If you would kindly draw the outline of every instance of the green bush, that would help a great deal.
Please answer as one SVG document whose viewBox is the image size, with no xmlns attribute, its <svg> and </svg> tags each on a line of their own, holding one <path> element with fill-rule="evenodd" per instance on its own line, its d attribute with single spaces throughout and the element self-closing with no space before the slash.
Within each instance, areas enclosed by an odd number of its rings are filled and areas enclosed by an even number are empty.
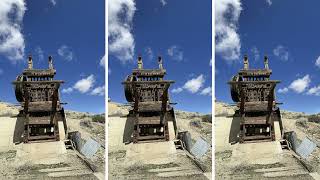
<svg viewBox="0 0 320 180">
<path fill-rule="evenodd" d="M 100 115 L 96 115 L 92 116 L 92 121 L 94 122 L 105 123 L 105 115 L 103 114 L 98 114 Z"/>
<path fill-rule="evenodd" d="M 206 114 L 208 115 L 203 115 L 202 117 L 202 121 L 205 122 L 213 123 L 212 122 L 212 115 L 210 114 Z"/>
<path fill-rule="evenodd" d="M 309 122 L 320 123 L 320 117 L 317 115 L 312 115 L 308 117 L 308 120 Z"/>
</svg>

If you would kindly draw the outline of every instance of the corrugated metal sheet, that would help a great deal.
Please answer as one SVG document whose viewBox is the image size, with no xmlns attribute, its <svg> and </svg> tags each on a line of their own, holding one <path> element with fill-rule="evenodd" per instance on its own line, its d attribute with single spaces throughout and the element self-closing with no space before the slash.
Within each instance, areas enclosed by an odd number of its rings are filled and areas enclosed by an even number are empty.
<svg viewBox="0 0 320 180">
<path fill-rule="evenodd" d="M 197 158 L 201 158 L 208 150 L 209 149 L 209 145 L 204 139 L 200 137 L 201 138 L 198 138 L 196 142 L 192 148 L 190 152 Z"/>
<path fill-rule="evenodd" d="M 316 148 L 316 144 L 309 139 L 310 138 L 305 138 L 299 146 L 296 151 L 298 155 L 299 155 L 303 158 L 307 158 L 314 150 Z"/>
<path fill-rule="evenodd" d="M 83 146 L 80 151 L 82 154 L 88 158 L 89 158 L 93 157 L 100 147 L 101 145 L 97 142 L 90 138 Z"/>
</svg>

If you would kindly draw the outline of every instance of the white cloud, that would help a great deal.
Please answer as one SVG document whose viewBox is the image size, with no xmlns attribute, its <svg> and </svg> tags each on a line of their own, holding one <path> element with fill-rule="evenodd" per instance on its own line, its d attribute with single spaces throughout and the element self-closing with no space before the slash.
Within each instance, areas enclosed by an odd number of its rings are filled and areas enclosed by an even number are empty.
<svg viewBox="0 0 320 180">
<path fill-rule="evenodd" d="M 173 59 L 178 61 L 182 61 L 184 57 L 183 55 L 184 55 L 183 51 L 178 46 L 174 45 L 170 47 L 169 47 L 167 51 L 168 55 L 173 58 Z"/>
<path fill-rule="evenodd" d="M 74 56 L 73 52 L 71 48 L 65 45 L 63 45 L 57 50 L 58 54 L 59 55 L 66 60 L 69 61 L 73 60 Z"/>
<path fill-rule="evenodd" d="M 100 60 L 99 65 L 105 68 L 105 54 Z"/>
<path fill-rule="evenodd" d="M 64 93 L 68 94 L 72 92 L 73 92 L 73 88 L 71 87 L 67 88 L 62 89 L 62 93 Z"/>
<path fill-rule="evenodd" d="M 146 47 L 145 50 L 146 55 L 147 53 L 148 59 L 152 60 L 154 56 L 152 49 L 150 47 Z"/>
<path fill-rule="evenodd" d="M 134 53 L 135 43 L 133 35 L 131 32 L 132 30 L 132 22 L 136 9 L 134 0 L 108 0 L 108 21 L 109 29 L 108 34 L 109 40 L 108 44 L 109 48 L 109 52 L 119 59 L 123 64 L 133 59 Z"/>
<path fill-rule="evenodd" d="M 309 95 L 313 95 L 320 96 L 320 84 L 319 86 L 315 86 L 315 87 L 309 89 L 307 93 Z"/>
<path fill-rule="evenodd" d="M 72 87 L 82 93 L 86 93 L 87 92 L 92 88 L 94 83 L 95 83 L 95 79 L 94 75 L 91 74 L 91 75 L 86 78 L 80 80 L 76 82 L 76 84 Z"/>
<path fill-rule="evenodd" d="M 110 67 L 108 67 L 108 75 L 110 75 L 112 71 Z"/>
<path fill-rule="evenodd" d="M 205 81 L 204 77 L 202 74 L 200 75 L 199 76 L 188 81 L 184 84 L 183 88 L 192 93 L 194 93 L 198 92 L 203 85 Z"/>
<path fill-rule="evenodd" d="M 56 4 L 56 0 L 50 0 L 51 3 L 54 7 Z"/>
<path fill-rule="evenodd" d="M 160 0 L 160 1 L 162 5 L 163 6 L 164 6 L 168 3 L 164 0 Z"/>
<path fill-rule="evenodd" d="M 320 55 L 316 60 L 315 65 L 320 68 Z"/>
<path fill-rule="evenodd" d="M 278 57 L 282 60 L 284 61 L 288 61 L 289 57 L 289 53 L 286 47 L 282 46 L 283 45 L 279 45 L 273 50 L 273 54 Z"/>
<path fill-rule="evenodd" d="M 94 88 L 91 92 L 90 94 L 93 95 L 103 96 L 105 93 L 105 86 L 101 86 Z"/>
<path fill-rule="evenodd" d="M 175 93 L 179 93 L 183 91 L 183 88 L 180 87 L 178 88 L 171 89 L 173 90 L 170 92 Z"/>
<path fill-rule="evenodd" d="M 211 67 L 212 65 L 212 59 L 211 57 L 209 64 Z"/>
<path fill-rule="evenodd" d="M 278 93 L 283 93 L 283 94 L 288 92 L 290 90 L 286 87 L 281 89 L 280 90 L 279 88 Z"/>
<path fill-rule="evenodd" d="M 297 79 L 292 82 L 289 87 L 289 89 L 290 89 L 297 93 L 301 93 L 305 91 L 308 86 L 309 88 L 309 85 L 311 81 L 311 80 L 308 74 L 306 75 L 302 78 Z"/>
<path fill-rule="evenodd" d="M 258 48 L 257 50 L 257 46 L 256 48 L 255 46 L 251 48 L 251 52 L 253 53 L 254 58 L 256 61 L 260 59 L 260 54 Z"/>
<path fill-rule="evenodd" d="M 171 92 L 176 94 L 180 93 L 185 90 L 193 94 L 197 93 L 201 95 L 212 95 L 212 91 L 211 87 L 207 87 L 201 90 L 202 86 L 203 87 L 205 80 L 203 74 L 199 75 L 199 76 L 188 81 L 181 87 L 175 88 L 171 90 Z"/>
<path fill-rule="evenodd" d="M 24 38 L 22 32 L 22 27 L 21 27 L 24 15 L 26 9 L 25 0 L 1 0 L 0 3 L 0 52 L 10 60 L 13 62 L 23 59 L 24 56 L 25 44 Z"/>
<path fill-rule="evenodd" d="M 240 38 L 237 32 L 238 26 L 238 22 L 240 14 L 242 9 L 240 0 L 216 0 L 215 3 L 215 13 L 216 21 L 215 19 L 216 34 L 215 38 L 216 44 L 216 52 L 220 54 L 222 58 L 228 61 L 238 60 L 240 56 L 240 51 L 241 45 Z"/>
<path fill-rule="evenodd" d="M 37 56 L 40 61 L 43 60 L 44 60 L 44 53 L 40 46 L 38 46 L 35 48 L 35 52 Z"/>
<path fill-rule="evenodd" d="M 210 95 L 211 96 L 212 95 L 212 91 L 211 87 L 208 87 L 204 89 L 199 93 L 202 95 Z"/>
<path fill-rule="evenodd" d="M 270 0 L 266 0 L 267 3 L 270 7 L 272 5 L 272 1 Z"/>
</svg>

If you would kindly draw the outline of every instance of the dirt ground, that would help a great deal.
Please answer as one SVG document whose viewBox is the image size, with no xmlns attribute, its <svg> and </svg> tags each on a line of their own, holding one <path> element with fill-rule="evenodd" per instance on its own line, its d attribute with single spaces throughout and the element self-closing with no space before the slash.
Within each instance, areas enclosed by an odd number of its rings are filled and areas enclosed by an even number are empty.
<svg viewBox="0 0 320 180">
<path fill-rule="evenodd" d="M 109 110 L 108 127 L 108 146 L 109 150 L 108 155 L 109 160 L 108 164 L 109 172 L 108 179 L 114 179 L 175 179 L 179 180 L 186 179 L 211 179 L 211 149 L 201 160 L 207 172 L 202 172 L 199 168 L 186 154 L 183 150 L 179 150 L 175 148 L 173 141 L 152 143 L 144 143 L 134 144 L 130 143 L 131 134 L 133 129 L 132 124 L 128 120 L 126 116 L 128 113 L 128 107 L 120 104 L 109 102 L 108 106 Z M 180 130 L 188 130 L 191 134 L 194 142 L 200 136 L 206 139 L 211 145 L 211 123 L 203 122 L 201 120 L 201 116 L 194 113 L 190 116 L 191 113 L 179 111 L 180 112 L 176 112 L 177 121 L 177 125 Z M 195 126 L 190 121 L 197 121 Z"/>
<path fill-rule="evenodd" d="M 276 141 L 272 142 L 254 143 L 241 144 L 237 143 L 237 136 L 239 125 L 237 118 L 233 118 L 235 107 L 223 103 L 217 102 L 215 103 L 216 111 L 216 116 L 214 125 L 215 129 L 215 144 L 216 142 L 215 161 L 216 179 L 279 179 L 283 180 L 300 179 L 319 179 L 319 147 L 305 160 L 301 161 L 299 157 L 292 151 L 286 150 L 282 150 L 280 143 Z M 297 125 L 296 121 L 305 115 L 302 113 L 297 113 L 282 111 L 282 119 L 285 132 L 286 131 L 296 131 L 298 138 L 302 140 L 305 137 L 311 135 L 308 133 L 310 129 L 314 129 L 316 125 L 307 123 L 310 127 L 308 129 L 295 126 Z"/>
<path fill-rule="evenodd" d="M 66 149 L 63 141 L 50 142 L 32 143 L 25 144 L 19 142 L 21 135 L 21 127 L 23 131 L 23 121 L 16 117 L 18 113 L 17 107 L 4 103 L 0 103 L 0 166 L 0 175 L 1 179 L 66 179 L 70 180 L 77 179 L 91 180 L 100 179 L 104 179 L 104 148 L 100 148 L 99 152 L 91 159 L 87 159 L 89 161 L 97 166 L 97 171 L 93 172 L 85 162 L 78 156 L 74 150 Z M 75 130 L 80 131 L 84 138 L 90 137 L 94 138 L 99 142 L 104 142 L 104 130 L 103 125 L 95 124 L 90 128 L 79 126 L 81 120 L 76 115 L 80 113 L 72 112 L 73 113 L 68 113 L 67 122 L 69 130 Z M 98 129 L 96 133 L 92 133 L 96 127 Z M 99 133 L 103 134 L 103 138 L 99 138 L 102 137 Z"/>
</svg>

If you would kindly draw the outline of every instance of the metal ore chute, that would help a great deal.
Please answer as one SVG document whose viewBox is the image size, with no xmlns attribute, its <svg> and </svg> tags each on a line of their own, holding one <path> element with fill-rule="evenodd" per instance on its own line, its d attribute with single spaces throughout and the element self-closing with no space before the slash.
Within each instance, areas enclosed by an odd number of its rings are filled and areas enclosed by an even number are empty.
<svg viewBox="0 0 320 180">
<path fill-rule="evenodd" d="M 33 69 L 33 61 L 31 56 L 28 57 L 28 68 L 23 70 L 22 74 L 17 76 L 16 81 L 13 81 L 16 99 L 20 104 L 22 109 L 20 111 L 18 117 L 22 117 L 24 122 L 24 126 L 23 141 L 26 143 L 30 142 L 51 141 L 59 141 L 60 139 L 59 129 L 67 130 L 64 110 L 60 101 L 59 92 L 59 88 L 63 81 L 59 80 L 54 80 L 54 78 L 56 71 L 53 67 L 52 57 L 50 55 L 48 61 L 49 65 L 48 69 Z M 63 127 L 59 127 L 59 121 L 63 121 Z M 61 133 L 67 133 L 65 132 L 60 132 Z"/>
<path fill-rule="evenodd" d="M 264 69 L 249 69 L 249 61 L 247 55 L 244 58 L 244 69 L 239 70 L 238 74 L 232 77 L 231 81 L 227 82 L 230 84 L 231 96 L 233 101 L 237 103 L 238 110 L 236 112 L 235 116 L 239 116 L 240 120 L 240 135 L 239 133 L 240 143 L 266 141 L 274 141 L 281 138 L 283 130 L 279 107 L 277 107 L 277 103 L 275 99 L 275 87 L 281 81 L 275 80 L 269 80 L 273 70 L 269 69 L 268 59 L 265 55 L 264 62 Z"/>
<path fill-rule="evenodd" d="M 159 141 L 169 141 L 169 129 L 168 124 L 173 125 L 174 134 L 176 134 L 176 122 L 174 114 L 174 110 L 170 103 L 169 95 L 168 90 L 170 86 L 175 81 L 169 80 L 165 80 L 163 79 L 166 74 L 166 70 L 163 68 L 162 59 L 160 56 L 158 60 L 159 69 L 143 69 L 143 63 L 142 59 L 139 55 L 138 60 L 138 68 L 133 70 L 131 75 L 128 75 L 124 82 L 121 84 L 124 84 L 124 90 L 126 99 L 130 103 L 132 108 L 129 113 L 128 117 L 133 117 L 134 121 L 133 140 L 134 143 L 142 142 Z"/>
</svg>

